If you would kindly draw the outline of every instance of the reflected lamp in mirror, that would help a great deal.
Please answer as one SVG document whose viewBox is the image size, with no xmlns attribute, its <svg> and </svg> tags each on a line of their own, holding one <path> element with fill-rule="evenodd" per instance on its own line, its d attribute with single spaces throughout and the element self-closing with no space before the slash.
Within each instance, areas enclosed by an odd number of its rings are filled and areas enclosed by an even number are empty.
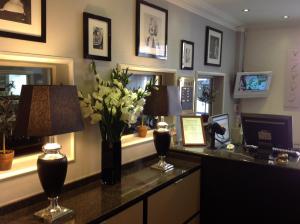
<svg viewBox="0 0 300 224">
<path fill-rule="evenodd" d="M 53 140 L 55 135 L 73 132 L 82 130 L 84 127 L 78 99 L 77 94 L 77 88 L 73 86 L 35 85 L 23 85 L 21 92 L 18 113 L 15 130 L 15 135 L 20 136 L 49 136 Z M 58 198 L 61 193 L 64 183 L 67 171 L 67 159 L 65 155 L 60 152 L 61 146 L 57 143 L 51 142 L 43 146 L 43 154 L 39 156 L 37 163 L 38 175 L 42 186 L 50 202 L 49 207 L 35 213 L 35 215 L 50 223 L 68 215 L 72 216 L 73 210 L 58 206 Z"/>
<path fill-rule="evenodd" d="M 171 138 L 170 132 L 168 128 L 168 124 L 164 120 L 164 116 L 174 116 L 179 115 L 182 111 L 178 87 L 174 86 L 165 86 L 161 85 L 156 87 L 158 88 L 153 88 L 150 96 L 146 98 L 146 102 L 143 113 L 147 115 L 154 116 L 160 116 L 160 120 L 157 124 L 157 128 L 153 131 L 154 143 L 157 153 L 159 157 L 159 162 L 151 167 L 163 171 L 173 169 L 173 165 L 166 162 L 165 159 L 169 150 L 170 146 Z"/>
</svg>

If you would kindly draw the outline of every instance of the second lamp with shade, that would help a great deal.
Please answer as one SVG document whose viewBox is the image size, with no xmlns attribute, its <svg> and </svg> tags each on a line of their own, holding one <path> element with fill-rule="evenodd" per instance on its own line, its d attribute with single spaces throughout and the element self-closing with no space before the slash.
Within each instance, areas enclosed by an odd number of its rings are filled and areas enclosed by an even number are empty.
<svg viewBox="0 0 300 224">
<path fill-rule="evenodd" d="M 159 157 L 159 162 L 151 167 L 162 171 L 166 171 L 171 169 L 175 166 L 166 162 L 165 159 L 170 147 L 171 137 L 170 132 L 168 128 L 168 124 L 164 120 L 164 116 L 173 116 L 180 115 L 182 111 L 180 100 L 179 92 L 177 86 L 171 86 L 161 85 L 152 89 L 150 96 L 146 98 L 146 102 L 143 113 L 146 115 L 155 116 L 159 116 L 160 120 L 157 124 L 157 128 L 153 131 L 154 143 L 157 153 Z"/>
</svg>

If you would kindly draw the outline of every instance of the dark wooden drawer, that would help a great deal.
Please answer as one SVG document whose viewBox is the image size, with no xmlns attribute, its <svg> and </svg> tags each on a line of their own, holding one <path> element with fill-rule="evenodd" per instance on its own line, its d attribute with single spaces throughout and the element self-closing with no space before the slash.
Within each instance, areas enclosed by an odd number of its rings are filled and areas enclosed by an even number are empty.
<svg viewBox="0 0 300 224">
<path fill-rule="evenodd" d="M 103 224 L 128 224 L 142 224 L 143 222 L 143 203 L 142 201 L 130 207 L 116 215 L 100 223 Z"/>
<path fill-rule="evenodd" d="M 168 223 L 177 224 L 181 224 L 183 223 L 200 210 L 200 171 L 197 171 L 184 178 L 154 194 L 148 198 L 148 224 L 164 224 Z"/>
</svg>

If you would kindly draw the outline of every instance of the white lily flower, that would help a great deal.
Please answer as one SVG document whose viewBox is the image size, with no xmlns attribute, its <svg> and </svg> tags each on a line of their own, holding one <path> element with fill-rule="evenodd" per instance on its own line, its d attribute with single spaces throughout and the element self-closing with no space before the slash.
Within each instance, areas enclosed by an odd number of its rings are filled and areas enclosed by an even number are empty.
<svg viewBox="0 0 300 224">
<path fill-rule="evenodd" d="M 88 94 L 87 97 L 83 98 L 83 101 L 88 104 L 91 104 L 92 99 L 90 94 Z"/>
<path fill-rule="evenodd" d="M 115 115 L 117 110 L 116 107 L 112 107 L 112 108 L 111 112 L 112 110 L 112 115 Z"/>
<path fill-rule="evenodd" d="M 98 110 L 101 111 L 103 108 L 103 104 L 98 101 L 97 100 L 94 107 Z"/>
<path fill-rule="evenodd" d="M 90 116 L 94 112 L 91 106 L 86 106 L 88 107 L 81 107 L 82 114 L 84 118 L 86 118 Z"/>
<path fill-rule="evenodd" d="M 144 106 L 146 101 L 144 98 L 141 98 L 141 99 L 137 101 L 137 105 L 140 106 Z"/>
<path fill-rule="evenodd" d="M 78 97 L 82 99 L 84 98 L 81 92 L 81 91 L 76 92 L 78 93 Z"/>
<path fill-rule="evenodd" d="M 101 80 L 100 73 L 99 75 L 98 72 L 95 76 L 95 78 L 99 83 Z"/>
<path fill-rule="evenodd" d="M 99 114 L 93 114 L 89 117 L 91 117 L 91 124 L 95 124 L 99 122 L 100 121 L 101 121 L 102 116 Z"/>
</svg>

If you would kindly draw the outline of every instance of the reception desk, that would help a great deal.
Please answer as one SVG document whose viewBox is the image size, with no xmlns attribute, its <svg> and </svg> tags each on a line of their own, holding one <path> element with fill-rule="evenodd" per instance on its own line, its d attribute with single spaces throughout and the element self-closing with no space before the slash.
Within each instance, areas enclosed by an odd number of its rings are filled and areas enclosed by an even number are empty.
<svg viewBox="0 0 300 224">
<path fill-rule="evenodd" d="M 138 161 L 129 166 L 123 167 L 123 174 L 121 183 L 111 186 L 102 185 L 98 179 L 92 179 L 89 183 L 79 184 L 64 192 L 61 198 L 61 204 L 74 210 L 75 217 L 62 223 L 75 224 L 80 223 L 153 223 L 157 224 L 164 223 L 199 223 L 203 224 L 228 223 L 300 223 L 300 163 L 296 159 L 284 165 L 277 164 L 272 161 L 254 159 L 251 155 L 242 150 L 231 152 L 224 150 L 211 150 L 204 148 L 192 148 L 176 147 L 171 150 L 167 160 L 175 166 L 174 170 L 164 173 L 149 168 L 158 161 L 155 156 L 144 161 Z M 0 209 L 0 223 L 12 224 L 16 223 L 33 224 L 42 223 L 33 217 L 34 212 L 46 206 L 47 202 L 45 198 L 42 200 L 26 201 Z"/>
<path fill-rule="evenodd" d="M 211 150 L 204 148 L 193 148 L 177 147 L 172 150 L 200 156 L 201 158 L 201 224 L 214 223 L 300 223 L 300 163 L 296 158 L 284 165 L 277 164 L 271 160 L 261 160 L 253 158 L 249 153 L 242 149 L 231 152 L 224 150 Z"/>
</svg>

